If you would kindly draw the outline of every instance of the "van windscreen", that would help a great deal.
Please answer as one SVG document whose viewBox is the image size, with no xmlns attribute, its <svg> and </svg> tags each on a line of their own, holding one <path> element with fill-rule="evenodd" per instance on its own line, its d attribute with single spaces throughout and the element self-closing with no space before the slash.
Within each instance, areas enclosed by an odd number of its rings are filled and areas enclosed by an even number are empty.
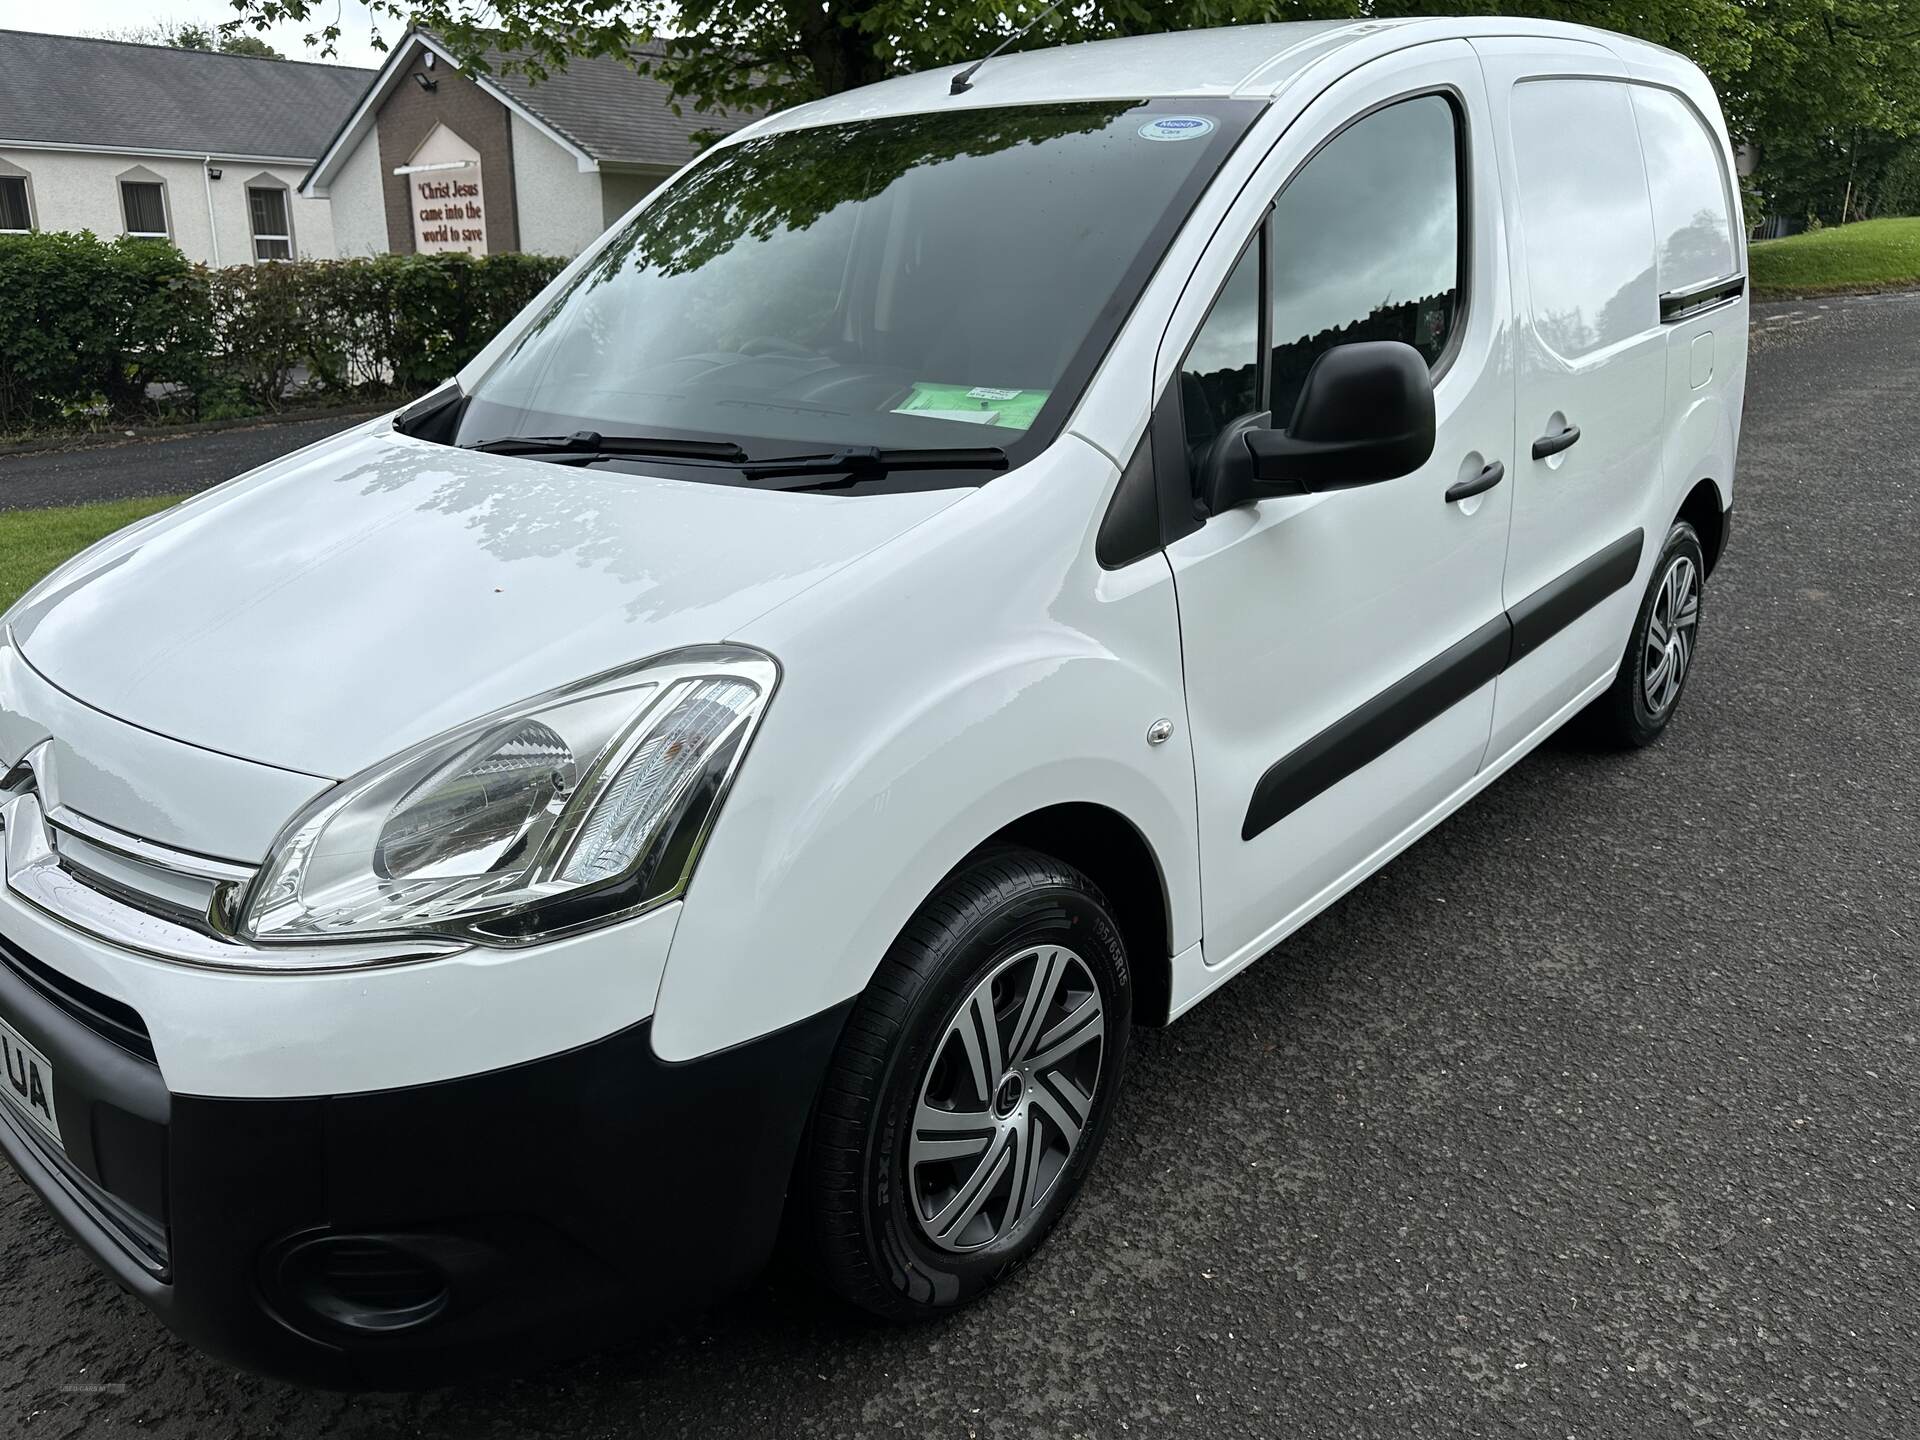
<svg viewBox="0 0 1920 1440">
<path fill-rule="evenodd" d="M 1260 108 L 1251 102 L 1182 99 L 956 109 L 771 133 L 722 147 L 649 202 L 584 267 L 472 391 L 456 439 L 468 445 L 525 435 L 625 434 L 736 442 L 753 458 L 844 447 L 999 447 L 1016 463 L 1051 440 L 1197 195 Z"/>
</svg>

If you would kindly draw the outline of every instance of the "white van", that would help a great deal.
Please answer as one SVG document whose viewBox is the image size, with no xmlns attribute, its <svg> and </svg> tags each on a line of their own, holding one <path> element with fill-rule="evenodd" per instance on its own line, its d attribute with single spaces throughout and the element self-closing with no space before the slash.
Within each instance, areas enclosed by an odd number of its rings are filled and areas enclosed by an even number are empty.
<svg viewBox="0 0 1920 1440">
<path fill-rule="evenodd" d="M 1671 52 L 1588 29 L 1510 20 L 1285 25 L 1106 42 L 901 79 L 776 115 L 711 149 L 578 261 L 450 385 L 422 403 L 253 472 L 114 537 L 58 570 L 7 614 L 0 663 L 5 879 L 0 898 L 0 1140 L 16 1166 L 106 1269 L 196 1343 L 256 1369 L 341 1384 L 400 1384 L 573 1347 L 752 1277 L 785 1225 L 834 1291 L 886 1317 L 932 1316 L 974 1298 L 1034 1250 L 1083 1186 L 1124 1080 L 1131 1027 L 1176 1019 L 1577 716 L 1626 746 L 1657 737 L 1683 696 L 1706 583 L 1726 542 L 1746 358 L 1745 257 L 1724 121 L 1701 72 Z"/>
</svg>

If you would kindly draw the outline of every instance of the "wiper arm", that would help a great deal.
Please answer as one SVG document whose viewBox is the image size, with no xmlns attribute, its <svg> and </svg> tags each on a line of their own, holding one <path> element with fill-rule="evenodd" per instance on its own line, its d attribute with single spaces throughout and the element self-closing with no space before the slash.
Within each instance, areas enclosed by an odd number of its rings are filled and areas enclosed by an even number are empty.
<svg viewBox="0 0 1920 1440">
<path fill-rule="evenodd" d="M 506 436 L 465 447 L 482 453 L 583 462 L 612 457 L 649 457 L 703 461 L 737 466 L 749 481 L 784 476 L 831 475 L 846 477 L 817 488 L 852 483 L 894 470 L 967 469 L 1005 469 L 1009 459 L 1000 447 L 886 449 L 872 446 L 849 446 L 829 452 L 806 453 L 752 460 L 744 448 L 733 442 L 603 434 L 585 430 L 562 436 Z"/>
<path fill-rule="evenodd" d="M 1009 461 L 1004 449 L 996 447 L 889 449 L 871 446 L 849 446 L 830 452 L 791 455 L 741 463 L 740 470 L 750 479 L 813 474 L 846 474 L 849 484 L 872 475 L 898 470 L 981 469 L 1004 469 Z"/>
<path fill-rule="evenodd" d="M 507 436 L 465 447 L 485 453 L 529 457 L 556 457 L 577 456 L 585 459 L 606 456 L 639 456 L 694 459 L 734 463 L 748 460 L 744 448 L 733 442 L 603 434 L 585 429 L 566 436 Z"/>
</svg>

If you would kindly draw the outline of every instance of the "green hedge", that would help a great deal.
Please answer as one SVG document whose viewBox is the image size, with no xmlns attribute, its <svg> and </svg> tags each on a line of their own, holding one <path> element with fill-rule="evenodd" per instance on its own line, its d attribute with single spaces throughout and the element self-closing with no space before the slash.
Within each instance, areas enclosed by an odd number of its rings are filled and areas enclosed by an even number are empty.
<svg viewBox="0 0 1920 1440">
<path fill-rule="evenodd" d="M 561 269 L 564 260 L 523 254 L 398 256 L 209 269 L 191 265 L 165 242 L 58 233 L 0 237 L 0 432 L 111 420 L 212 418 L 271 410 L 286 404 L 383 397 L 419 391 L 459 369 Z"/>
</svg>

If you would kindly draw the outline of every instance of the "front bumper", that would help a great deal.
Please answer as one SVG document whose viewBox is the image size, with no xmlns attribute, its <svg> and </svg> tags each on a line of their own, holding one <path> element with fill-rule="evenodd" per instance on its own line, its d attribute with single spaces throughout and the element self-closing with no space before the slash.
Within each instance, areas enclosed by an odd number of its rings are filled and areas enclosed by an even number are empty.
<svg viewBox="0 0 1920 1440">
<path fill-rule="evenodd" d="M 0 1148 L 99 1264 L 190 1341 L 241 1366 L 285 1378 L 345 1388 L 409 1387 L 541 1362 L 600 1343 L 746 1282 L 771 1254 L 801 1133 L 847 1008 L 841 1006 L 773 1035 L 691 1063 L 669 1064 L 652 1054 L 648 1020 L 564 1053 L 469 1077 L 364 1093 L 272 1099 L 212 1098 L 170 1093 L 140 1045 L 137 1016 L 8 945 L 0 955 L 0 1013 L 48 1058 L 58 1079 L 55 1097 L 64 1153 L 12 1108 L 0 1106 Z"/>
</svg>

